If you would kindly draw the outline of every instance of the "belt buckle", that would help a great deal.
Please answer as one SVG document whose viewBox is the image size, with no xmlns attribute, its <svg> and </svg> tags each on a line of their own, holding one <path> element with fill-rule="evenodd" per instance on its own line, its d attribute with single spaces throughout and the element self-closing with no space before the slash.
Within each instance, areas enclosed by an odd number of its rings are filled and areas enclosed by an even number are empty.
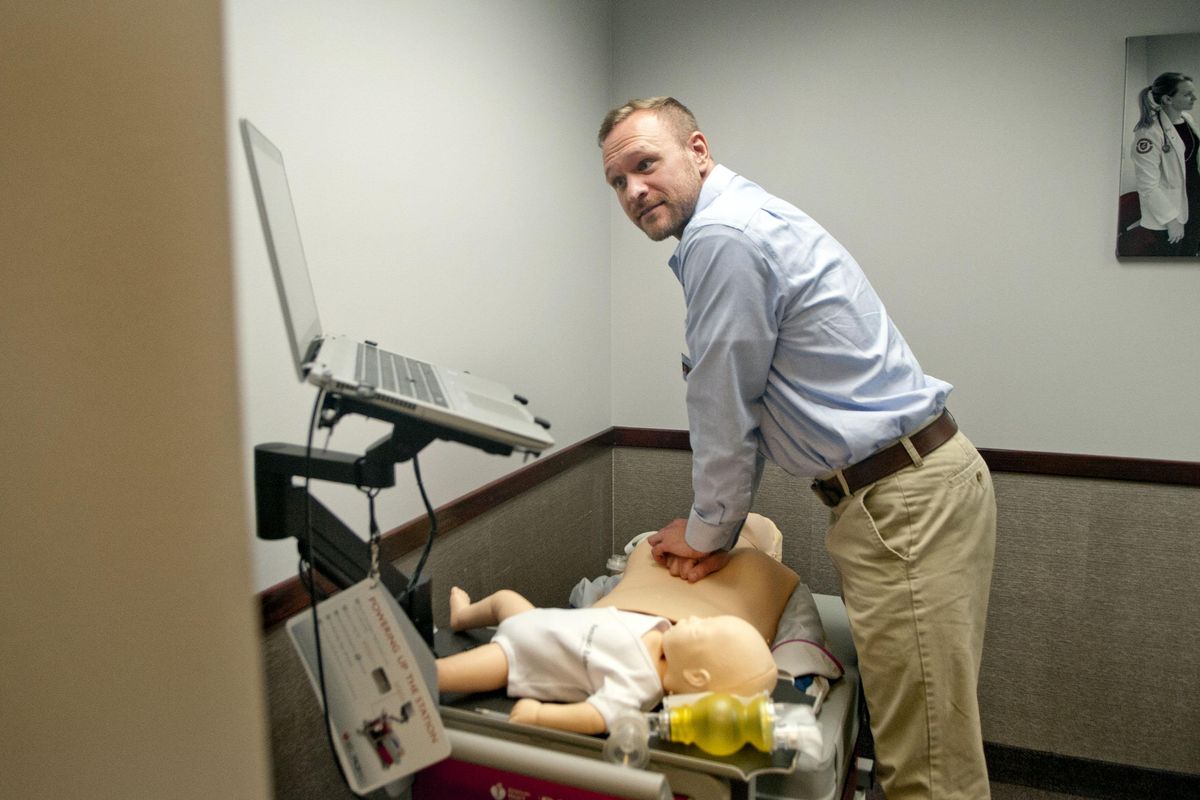
<svg viewBox="0 0 1200 800">
<path fill-rule="evenodd" d="M 824 505 L 830 508 L 835 508 L 841 501 L 844 496 L 840 489 L 834 489 L 828 486 L 822 481 L 814 479 L 810 487 Z"/>
</svg>

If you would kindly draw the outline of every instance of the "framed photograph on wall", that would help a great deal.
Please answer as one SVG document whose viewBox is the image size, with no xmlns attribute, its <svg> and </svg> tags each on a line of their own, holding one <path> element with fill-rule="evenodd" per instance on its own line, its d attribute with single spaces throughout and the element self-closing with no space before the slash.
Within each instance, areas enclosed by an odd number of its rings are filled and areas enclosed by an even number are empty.
<svg viewBox="0 0 1200 800">
<path fill-rule="evenodd" d="M 1118 257 L 1196 258 L 1200 250 L 1200 126 L 1197 122 L 1197 84 L 1192 77 L 1200 78 L 1200 33 L 1127 38 L 1126 47 L 1125 105 L 1116 251 Z"/>
</svg>

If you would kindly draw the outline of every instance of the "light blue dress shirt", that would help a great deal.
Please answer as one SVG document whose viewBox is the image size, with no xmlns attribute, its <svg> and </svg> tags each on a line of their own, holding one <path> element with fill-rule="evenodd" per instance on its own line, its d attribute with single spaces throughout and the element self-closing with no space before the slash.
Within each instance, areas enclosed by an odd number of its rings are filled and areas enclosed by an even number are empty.
<svg viewBox="0 0 1200 800">
<path fill-rule="evenodd" d="M 694 502 L 685 535 L 690 546 L 706 552 L 731 546 L 749 510 L 765 456 L 794 476 L 806 478 L 829 473 L 859 461 L 917 429 L 942 410 L 953 386 L 925 374 L 855 260 L 831 235 L 806 214 L 721 165 L 716 165 L 703 184 L 696 209 L 669 264 L 683 288 L 686 304 L 686 341 L 693 367 L 687 377 L 687 404 L 693 459 Z"/>
</svg>

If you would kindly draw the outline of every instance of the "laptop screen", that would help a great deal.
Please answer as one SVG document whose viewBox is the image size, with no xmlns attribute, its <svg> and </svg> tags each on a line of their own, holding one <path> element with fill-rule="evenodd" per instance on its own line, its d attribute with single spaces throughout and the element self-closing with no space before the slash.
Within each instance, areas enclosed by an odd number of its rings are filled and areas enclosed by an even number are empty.
<svg viewBox="0 0 1200 800">
<path fill-rule="evenodd" d="M 309 275 L 282 156 L 279 150 L 247 120 L 242 119 L 240 125 L 269 256 L 276 282 L 298 377 L 303 381 L 304 375 L 302 367 L 312 343 L 322 333 L 314 294 Z"/>
</svg>

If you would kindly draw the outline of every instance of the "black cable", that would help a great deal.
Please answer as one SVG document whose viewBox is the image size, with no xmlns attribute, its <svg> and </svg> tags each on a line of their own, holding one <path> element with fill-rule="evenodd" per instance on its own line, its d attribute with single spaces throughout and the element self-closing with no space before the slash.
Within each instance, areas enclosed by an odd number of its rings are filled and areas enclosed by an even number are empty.
<svg viewBox="0 0 1200 800">
<path fill-rule="evenodd" d="M 334 761 L 345 785 L 357 797 L 363 797 L 351 789 L 337 750 L 330 722 L 330 712 L 326 688 L 319 625 L 317 588 L 314 573 L 314 532 L 312 528 L 310 489 L 313 439 L 319 412 L 324 396 L 324 390 L 319 390 L 314 405 L 306 439 L 305 455 L 304 490 L 305 500 L 304 523 L 307 539 L 307 553 L 301 560 L 300 579 L 308 588 L 312 617 L 318 677 L 326 738 Z M 401 603 L 408 606 L 430 553 L 432 545 L 437 533 L 437 519 L 424 487 L 417 456 L 415 453 L 412 458 L 417 485 L 430 523 L 430 532 Z M 373 538 L 379 534 L 375 516 L 374 499 L 379 490 L 358 486 L 368 497 L 371 530 Z M 307 566 L 307 579 L 304 575 Z"/>
<path fill-rule="evenodd" d="M 304 560 L 307 562 L 307 583 L 312 614 L 313 633 L 324 726 L 326 737 L 333 760 L 346 787 L 350 788 L 349 781 L 342 766 L 341 760 L 337 751 L 330 722 L 330 712 L 326 688 L 319 628 L 318 600 L 316 582 L 313 572 L 314 558 L 313 542 L 315 533 L 312 527 L 310 489 L 312 444 L 319 412 L 324 396 L 324 389 L 318 391 L 307 434 L 305 454 L 304 491 L 305 501 L 304 522 L 307 539 L 307 552 Z M 351 793 L 358 797 L 362 797 L 351 789 Z M 301 581 L 305 577 L 301 572 Z"/>
<path fill-rule="evenodd" d="M 437 519 L 427 495 L 421 475 L 418 456 L 414 453 L 412 460 L 417 485 L 430 522 L 430 530 L 422 552 L 404 595 L 401 604 L 407 607 L 416 588 L 422 572 L 431 550 L 432 545 L 437 533 Z"/>
</svg>

